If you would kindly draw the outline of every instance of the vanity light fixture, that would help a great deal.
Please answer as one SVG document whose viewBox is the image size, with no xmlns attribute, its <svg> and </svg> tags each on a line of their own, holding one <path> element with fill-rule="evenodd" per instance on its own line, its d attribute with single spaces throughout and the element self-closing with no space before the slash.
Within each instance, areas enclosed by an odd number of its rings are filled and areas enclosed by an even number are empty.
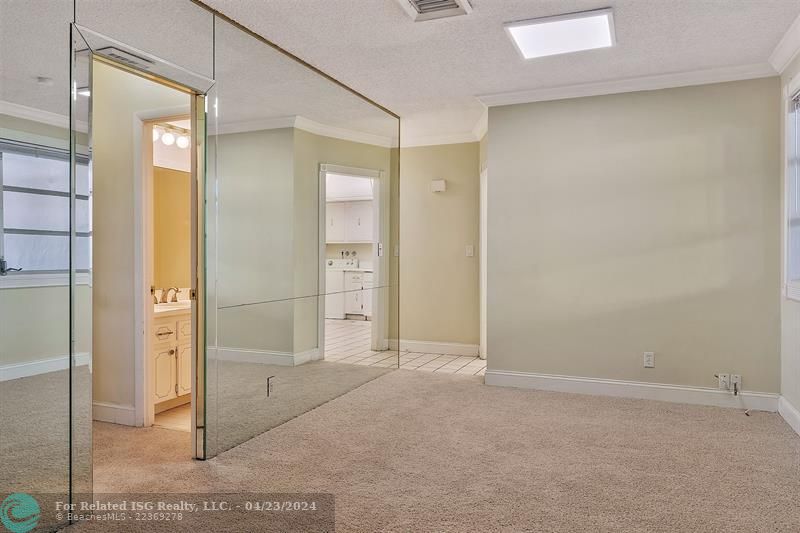
<svg viewBox="0 0 800 533">
<path fill-rule="evenodd" d="M 190 142 L 188 137 L 182 135 L 176 138 L 176 144 L 179 148 L 183 149 L 188 148 Z"/>
<path fill-rule="evenodd" d="M 175 142 L 175 135 L 169 132 L 165 132 L 161 137 L 161 141 L 164 145 L 169 146 L 173 145 Z"/>
<path fill-rule="evenodd" d="M 153 142 L 154 142 L 158 141 L 161 135 L 161 130 L 158 128 L 153 127 L 152 134 Z"/>
<path fill-rule="evenodd" d="M 612 8 L 595 10 L 554 16 L 520 21 L 505 24 L 505 28 L 524 60 L 581 51 L 615 46 L 616 41 Z"/>
</svg>

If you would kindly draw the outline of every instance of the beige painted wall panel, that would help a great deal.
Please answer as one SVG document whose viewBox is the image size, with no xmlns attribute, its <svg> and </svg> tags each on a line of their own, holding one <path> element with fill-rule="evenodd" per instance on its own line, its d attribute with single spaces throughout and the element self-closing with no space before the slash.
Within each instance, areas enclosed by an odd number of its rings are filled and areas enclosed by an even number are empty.
<svg viewBox="0 0 800 533">
<path fill-rule="evenodd" d="M 493 108 L 489 114 L 491 172 L 489 176 L 488 366 L 493 369 L 714 387 L 714 372 L 742 373 L 745 389 L 769 392 L 779 391 L 779 335 L 780 239 L 776 221 L 780 219 L 779 84 L 777 78 Z M 643 369 L 642 352 L 656 351 L 656 369 Z"/>
<path fill-rule="evenodd" d="M 219 174 L 217 284 L 218 305 L 224 307 L 252 304 L 236 308 L 221 310 L 218 314 L 218 343 L 220 347 L 275 352 L 291 352 L 293 343 L 293 306 L 282 302 L 294 296 L 293 229 L 293 130 L 288 128 L 232 134 L 220 135 L 210 142 L 212 153 L 210 161 L 216 161 L 216 170 Z"/>
<path fill-rule="evenodd" d="M 154 167 L 153 179 L 154 183 L 154 282 L 156 287 L 161 288 L 175 287 L 180 288 L 191 287 L 191 173 L 160 167 Z"/>
<path fill-rule="evenodd" d="M 401 236 L 403 244 L 402 267 L 400 274 L 401 297 L 400 338 L 410 340 L 478 344 L 479 340 L 479 234 L 479 143 L 471 143 L 405 148 L 401 152 L 402 161 L 400 186 L 401 204 Z M 448 189 L 442 193 L 431 193 L 430 184 L 433 179 L 446 179 Z M 466 245 L 474 246 L 474 257 L 466 257 Z"/>
<path fill-rule="evenodd" d="M 189 106 L 189 96 L 180 92 L 96 62 L 93 73 L 93 157 L 94 202 L 93 221 L 94 308 L 93 312 L 94 366 L 93 385 L 94 401 L 126 405 L 134 405 L 134 238 L 135 232 L 134 203 L 134 159 L 141 156 L 134 152 L 133 126 L 135 113 L 148 110 L 169 109 L 178 106 Z"/>
<path fill-rule="evenodd" d="M 781 393 L 796 409 L 800 410 L 800 302 L 781 297 L 782 326 L 781 335 Z M 800 75 L 800 56 L 798 56 L 784 72 L 782 79 L 782 83 L 785 87 Z M 781 142 L 782 152 L 781 162 L 784 170 L 784 178 L 782 183 L 781 206 L 785 205 L 786 193 L 785 184 L 787 183 L 785 173 L 786 149 L 786 141 Z M 784 126 L 780 131 L 785 132 L 785 122 L 786 114 L 782 111 L 781 116 Z M 782 257 L 781 263 L 782 269 L 785 268 L 785 257 Z M 785 225 L 781 222 L 781 231 L 785 233 Z"/>
</svg>

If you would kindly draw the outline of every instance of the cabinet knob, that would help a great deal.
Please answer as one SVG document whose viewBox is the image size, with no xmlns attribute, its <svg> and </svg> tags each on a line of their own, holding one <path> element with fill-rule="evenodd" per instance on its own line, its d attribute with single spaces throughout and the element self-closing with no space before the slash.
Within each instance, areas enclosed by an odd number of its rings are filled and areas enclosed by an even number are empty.
<svg viewBox="0 0 800 533">
<path fill-rule="evenodd" d="M 169 352 L 170 355 L 174 355 L 175 354 L 175 350 L 173 349 L 172 348 Z"/>
</svg>

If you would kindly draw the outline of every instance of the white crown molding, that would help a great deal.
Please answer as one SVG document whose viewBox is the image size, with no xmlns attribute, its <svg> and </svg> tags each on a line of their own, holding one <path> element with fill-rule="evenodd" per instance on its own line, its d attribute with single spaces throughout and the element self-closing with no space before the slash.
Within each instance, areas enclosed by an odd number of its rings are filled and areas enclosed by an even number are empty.
<svg viewBox="0 0 800 533">
<path fill-rule="evenodd" d="M 299 116 L 285 116 L 258 120 L 219 124 L 217 128 L 217 134 L 227 134 L 276 129 L 287 128 L 295 128 L 315 134 L 353 142 L 373 145 L 390 148 L 397 144 L 394 138 L 365 133 L 324 124 Z"/>
<path fill-rule="evenodd" d="M 474 137 L 479 141 L 488 133 L 488 107 L 485 107 L 482 114 L 478 120 L 472 131 Z"/>
<path fill-rule="evenodd" d="M 65 129 L 69 129 L 70 126 L 69 117 L 55 113 L 25 106 L 6 101 L 0 101 L 0 114 L 4 114 L 18 118 L 49 125 Z M 84 121 L 76 121 L 76 125 L 79 132 L 84 133 L 88 133 L 88 123 Z"/>
<path fill-rule="evenodd" d="M 700 85 L 770 77 L 777 74 L 774 68 L 768 63 L 730 67 L 624 79 L 602 82 L 536 89 L 514 92 L 483 95 L 477 98 L 488 107 L 594 96 Z"/>
<path fill-rule="evenodd" d="M 379 146 L 388 148 L 397 147 L 397 142 L 396 138 L 377 135 L 360 132 L 319 123 L 301 116 L 297 116 L 295 120 L 295 128 L 319 135 L 354 142 Z"/>
<path fill-rule="evenodd" d="M 227 134 L 266 130 L 287 128 L 291 128 L 295 127 L 295 121 L 296 117 L 292 116 L 280 117 L 250 121 L 245 121 L 221 124 L 217 126 L 216 134 Z"/>
<path fill-rule="evenodd" d="M 699 387 L 570 376 L 554 375 L 487 369 L 484 382 L 489 385 L 572 393 L 631 398 L 744 409 L 750 409 L 773 412 L 778 411 L 780 395 L 772 393 L 744 391 L 737 395 L 729 391 Z"/>
<path fill-rule="evenodd" d="M 411 136 L 406 137 L 401 134 L 401 148 L 405 148 L 440 145 L 468 143 L 475 142 L 479 140 L 472 131 L 468 132 L 437 135 Z"/>
<path fill-rule="evenodd" d="M 794 21 L 771 54 L 769 58 L 769 62 L 776 71 L 782 74 L 788 66 L 800 53 L 800 14 Z"/>
</svg>

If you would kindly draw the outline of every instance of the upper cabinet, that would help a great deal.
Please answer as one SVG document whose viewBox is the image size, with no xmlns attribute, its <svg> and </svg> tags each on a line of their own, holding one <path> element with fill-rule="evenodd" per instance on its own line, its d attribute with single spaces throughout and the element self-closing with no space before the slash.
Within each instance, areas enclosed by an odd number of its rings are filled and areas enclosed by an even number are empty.
<svg viewBox="0 0 800 533">
<path fill-rule="evenodd" d="M 371 199 L 364 201 L 334 202 L 326 202 L 326 216 L 327 220 L 326 243 L 361 243 L 374 241 L 373 226 L 373 212 Z"/>
<path fill-rule="evenodd" d="M 344 202 L 326 202 L 326 216 L 327 220 L 326 233 L 326 242 L 346 242 L 346 234 L 345 230 L 346 224 L 346 206 Z"/>
</svg>

